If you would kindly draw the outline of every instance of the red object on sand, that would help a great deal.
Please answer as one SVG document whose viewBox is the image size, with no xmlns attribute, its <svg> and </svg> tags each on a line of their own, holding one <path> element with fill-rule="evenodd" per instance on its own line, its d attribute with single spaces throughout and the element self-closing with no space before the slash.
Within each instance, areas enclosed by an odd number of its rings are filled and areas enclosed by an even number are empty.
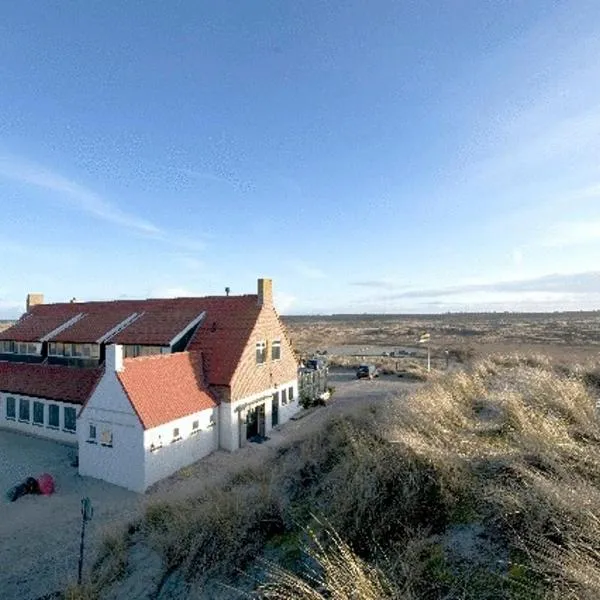
<svg viewBox="0 0 600 600">
<path fill-rule="evenodd" d="M 41 493 L 45 495 L 51 495 L 55 490 L 55 486 L 53 477 L 49 474 L 45 473 L 38 478 L 38 482 L 39 488 Z"/>
</svg>

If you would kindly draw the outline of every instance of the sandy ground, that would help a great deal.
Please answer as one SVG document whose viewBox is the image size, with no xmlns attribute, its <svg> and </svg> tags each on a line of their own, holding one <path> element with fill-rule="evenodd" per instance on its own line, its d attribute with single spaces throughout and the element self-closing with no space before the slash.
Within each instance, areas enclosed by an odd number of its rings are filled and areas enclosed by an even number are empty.
<svg viewBox="0 0 600 600">
<path fill-rule="evenodd" d="M 32 600 L 61 589 L 76 579 L 81 520 L 80 513 L 81 499 L 89 496 L 94 507 L 94 517 L 87 531 L 87 567 L 91 563 L 97 546 L 105 533 L 139 517 L 148 503 L 167 498 L 185 497 L 199 492 L 208 484 L 215 484 L 243 464 L 261 461 L 278 446 L 291 440 L 304 437 L 328 418 L 361 404 L 384 401 L 388 398 L 406 394 L 419 385 L 391 377 L 382 377 L 373 381 L 357 380 L 347 371 L 331 372 L 331 384 L 336 387 L 335 399 L 328 406 L 313 411 L 303 418 L 291 421 L 273 430 L 268 441 L 260 445 L 252 444 L 233 454 L 219 451 L 157 484 L 145 495 L 136 494 L 98 480 L 79 476 L 72 462 L 76 452 L 74 447 L 0 430 L 0 565 L 0 599 Z M 13 503 L 8 503 L 4 495 L 8 488 L 30 475 L 35 477 L 44 472 L 52 473 L 57 483 L 57 493 L 50 497 L 26 496 Z"/>
</svg>

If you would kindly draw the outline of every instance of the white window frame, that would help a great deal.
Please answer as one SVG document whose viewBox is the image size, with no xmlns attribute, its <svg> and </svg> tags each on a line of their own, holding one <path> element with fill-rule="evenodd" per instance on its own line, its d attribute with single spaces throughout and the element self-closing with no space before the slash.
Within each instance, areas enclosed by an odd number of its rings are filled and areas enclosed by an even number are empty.
<svg viewBox="0 0 600 600">
<path fill-rule="evenodd" d="M 112 448 L 114 444 L 113 432 L 112 429 L 104 428 L 101 433 L 100 438 L 100 446 L 108 448 Z"/>
<path fill-rule="evenodd" d="M 40 426 L 43 427 L 45 424 L 45 403 L 41 401 L 37 400 L 33 400 L 32 420 L 32 424 L 36 426 Z M 41 405 L 42 407 L 42 421 L 40 422 L 35 420 L 36 406 L 37 405 Z"/>
<path fill-rule="evenodd" d="M 265 364 L 267 361 L 267 345 L 265 340 L 260 340 L 256 342 L 255 349 L 255 360 L 257 365 Z M 259 360 L 259 351 L 260 355 L 261 360 Z"/>
<path fill-rule="evenodd" d="M 60 405 L 56 404 L 49 404 L 48 407 L 48 421 L 47 428 L 56 430 L 60 429 Z M 51 424 L 50 420 L 51 418 L 51 409 L 52 407 L 56 407 L 58 416 L 58 423 L 55 425 Z"/>
<path fill-rule="evenodd" d="M 280 339 L 276 339 L 271 342 L 271 360 L 273 361 L 277 361 L 281 360 L 282 352 L 281 341 Z M 279 354 L 279 355 L 276 359 L 273 355 L 274 348 L 278 348 Z"/>
<path fill-rule="evenodd" d="M 63 409 L 63 431 L 69 433 L 75 434 L 76 432 L 76 424 L 77 416 L 76 409 L 72 407 L 64 406 Z M 67 420 L 66 418 L 67 410 L 71 410 L 74 411 L 75 415 L 74 425 L 75 425 L 73 429 L 68 428 L 67 425 Z"/>
<path fill-rule="evenodd" d="M 5 416 L 6 420 L 15 421 L 17 420 L 17 402 L 15 397 L 11 396 L 7 396 L 6 399 L 6 403 Z M 13 416 L 9 416 L 8 414 L 9 400 L 12 400 Z"/>
<path fill-rule="evenodd" d="M 21 398 L 20 397 L 19 402 L 18 421 L 24 423 L 31 423 L 31 403 L 29 399 Z M 25 405 L 26 402 L 27 404 L 28 410 L 27 408 L 28 418 L 24 420 L 21 416 L 21 406 Z"/>
</svg>

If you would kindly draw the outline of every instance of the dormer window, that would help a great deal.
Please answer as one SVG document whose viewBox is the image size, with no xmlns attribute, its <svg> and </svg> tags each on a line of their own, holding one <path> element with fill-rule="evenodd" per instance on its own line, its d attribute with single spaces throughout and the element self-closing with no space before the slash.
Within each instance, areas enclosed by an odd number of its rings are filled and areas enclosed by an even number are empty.
<svg viewBox="0 0 600 600">
<path fill-rule="evenodd" d="M 0 341 L 0 353 L 14 353 L 22 355 L 41 355 L 41 348 L 42 344 L 37 342 L 27 342 L 5 341 Z"/>
<path fill-rule="evenodd" d="M 281 341 L 279 340 L 275 340 L 272 342 L 271 349 L 271 359 L 274 360 L 279 360 L 281 357 Z"/>
<path fill-rule="evenodd" d="M 15 342 L 13 341 L 6 340 L 4 341 L 0 341 L 0 353 L 14 353 L 15 351 Z"/>
<path fill-rule="evenodd" d="M 261 364 L 265 363 L 266 359 L 266 341 L 260 341 L 256 343 L 256 364 Z"/>
</svg>

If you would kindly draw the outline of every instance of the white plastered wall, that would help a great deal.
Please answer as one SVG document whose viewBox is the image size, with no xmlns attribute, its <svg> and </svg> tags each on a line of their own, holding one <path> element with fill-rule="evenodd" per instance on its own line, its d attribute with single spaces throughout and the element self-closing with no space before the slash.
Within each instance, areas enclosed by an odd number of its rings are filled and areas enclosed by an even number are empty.
<svg viewBox="0 0 600 600">
<path fill-rule="evenodd" d="M 221 448 L 230 451 L 236 450 L 246 443 L 246 428 L 245 423 L 247 412 L 261 403 L 265 403 L 265 430 L 267 434 L 272 428 L 272 397 L 275 392 L 279 392 L 279 425 L 285 423 L 299 410 L 298 385 L 297 378 L 290 381 L 233 402 L 224 402 L 220 404 L 219 437 L 219 444 Z M 293 400 L 282 406 L 281 401 L 281 392 L 284 388 L 288 393 L 291 387 L 293 391 Z"/>
<path fill-rule="evenodd" d="M 79 446 L 79 473 L 84 476 L 90 476 L 142 493 L 145 489 L 144 464 L 144 430 L 115 373 L 108 368 L 79 416 L 77 425 Z M 101 443 L 104 432 L 109 432 L 112 439 L 112 447 Z M 95 425 L 97 435 L 96 440 L 90 440 L 90 425 Z"/>
<path fill-rule="evenodd" d="M 145 479 L 145 488 L 206 456 L 218 448 L 218 417 L 219 407 L 214 407 L 201 411 L 148 430 L 144 431 Z M 175 429 L 178 429 L 178 439 L 174 436 Z M 193 428 L 194 422 L 198 422 L 198 429 Z"/>
</svg>

